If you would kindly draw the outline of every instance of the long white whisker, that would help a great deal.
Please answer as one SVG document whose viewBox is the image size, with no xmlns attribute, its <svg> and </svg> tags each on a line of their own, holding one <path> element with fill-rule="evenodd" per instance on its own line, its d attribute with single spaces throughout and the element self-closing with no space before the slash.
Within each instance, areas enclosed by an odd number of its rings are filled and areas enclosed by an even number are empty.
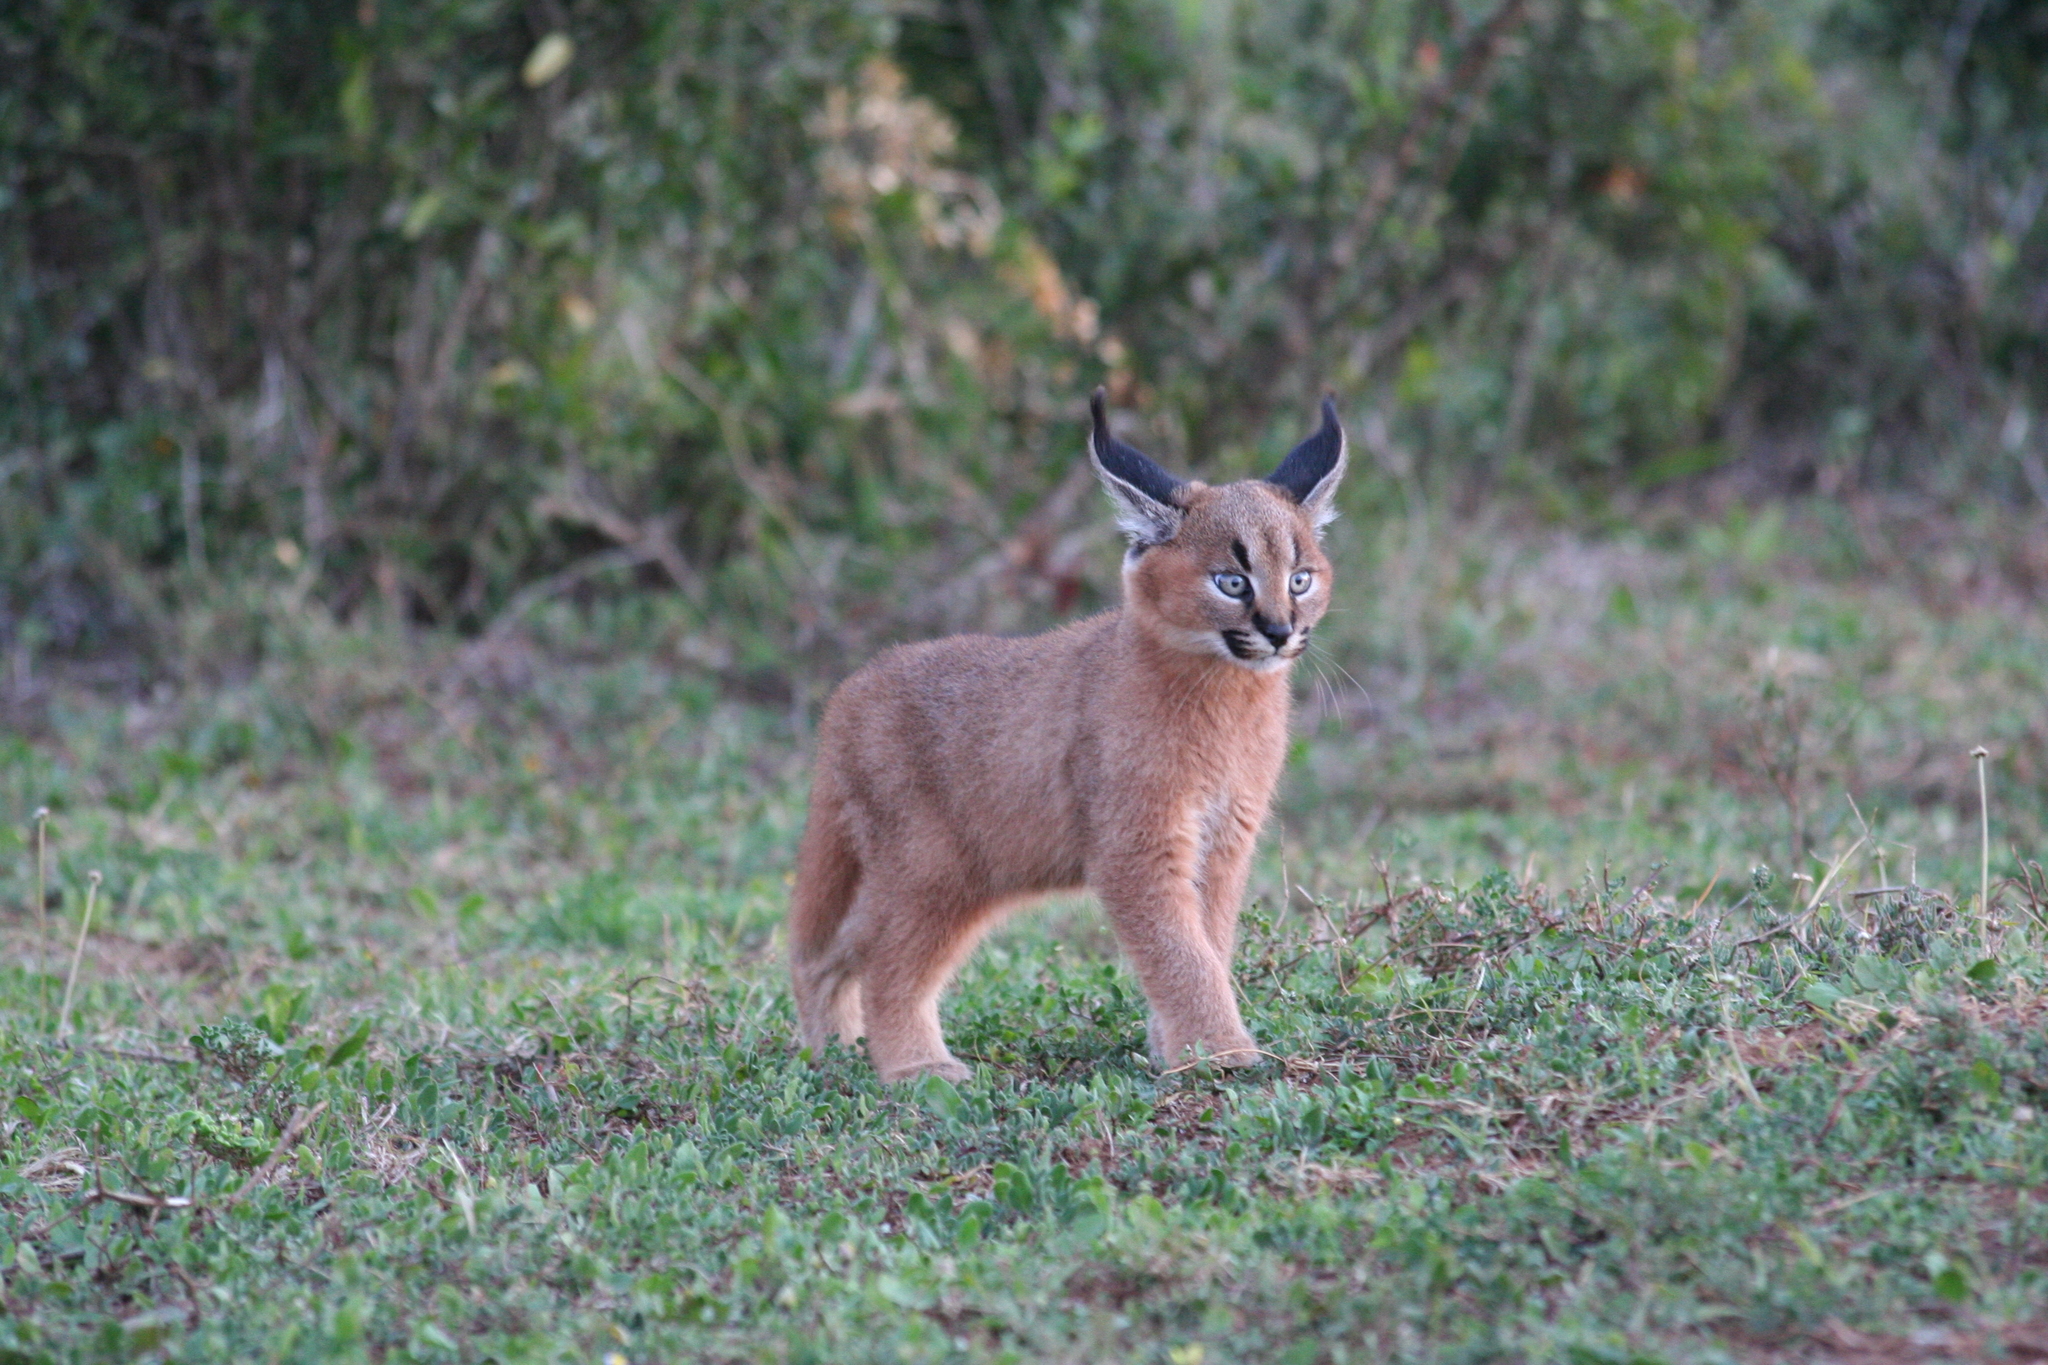
<svg viewBox="0 0 2048 1365">
<path fill-rule="evenodd" d="M 1320 661 L 1309 658 L 1313 686 L 1318 707 L 1325 716 L 1338 716 L 1338 700 Z"/>
<path fill-rule="evenodd" d="M 1318 662 L 1326 663 L 1344 676 L 1369 704 L 1372 700 L 1370 691 L 1324 650 L 1320 644 L 1312 640 L 1310 644 L 1310 651 L 1321 651 Z"/>
</svg>

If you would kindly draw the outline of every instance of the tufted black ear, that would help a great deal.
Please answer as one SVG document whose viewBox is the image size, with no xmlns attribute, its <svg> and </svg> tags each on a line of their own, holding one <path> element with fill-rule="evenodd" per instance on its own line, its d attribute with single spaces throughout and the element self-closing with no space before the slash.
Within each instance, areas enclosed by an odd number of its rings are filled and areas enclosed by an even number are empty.
<svg viewBox="0 0 2048 1365">
<path fill-rule="evenodd" d="M 1266 481 L 1286 492 L 1309 513 L 1318 530 L 1335 518 L 1334 492 L 1346 466 L 1347 444 L 1333 397 L 1326 395 L 1321 408 L 1322 421 L 1318 430 L 1291 451 Z"/>
<path fill-rule="evenodd" d="M 1134 546 L 1154 545 L 1170 540 L 1178 530 L 1184 513 L 1177 501 L 1183 484 L 1135 448 L 1116 439 L 1110 432 L 1106 415 L 1104 390 L 1098 386 L 1091 398 L 1092 421 L 1089 442 L 1090 463 L 1116 506 L 1118 523 Z"/>
</svg>

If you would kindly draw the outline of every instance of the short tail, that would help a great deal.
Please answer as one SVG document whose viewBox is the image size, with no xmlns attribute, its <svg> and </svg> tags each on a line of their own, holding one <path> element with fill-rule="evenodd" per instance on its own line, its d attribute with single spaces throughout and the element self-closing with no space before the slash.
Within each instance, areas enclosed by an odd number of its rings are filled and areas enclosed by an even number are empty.
<svg viewBox="0 0 2048 1365">
<path fill-rule="evenodd" d="M 849 979 L 852 954 L 837 939 L 860 885 L 861 867 L 840 800 L 827 786 L 814 788 L 807 824 L 800 843 L 789 920 L 790 968 L 802 1042 L 816 1054 L 835 1035 L 850 1043 L 863 1032 L 858 984 Z"/>
<path fill-rule="evenodd" d="M 791 961 L 801 963 L 815 959 L 829 950 L 858 889 L 861 866 L 839 801 L 828 791 L 821 790 L 814 795 L 799 849 L 789 919 Z"/>
</svg>

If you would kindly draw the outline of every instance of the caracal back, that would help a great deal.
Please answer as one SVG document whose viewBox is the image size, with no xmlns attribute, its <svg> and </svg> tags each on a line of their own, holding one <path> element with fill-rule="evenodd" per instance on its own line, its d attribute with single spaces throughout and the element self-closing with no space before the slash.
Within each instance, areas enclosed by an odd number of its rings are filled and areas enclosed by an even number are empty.
<svg viewBox="0 0 2048 1365">
<path fill-rule="evenodd" d="M 1167 1068 L 1199 1056 L 1234 1067 L 1259 1057 L 1239 1012 L 1229 970 L 1251 856 L 1286 754 L 1290 669 L 1330 601 L 1330 567 L 1319 543 L 1346 457 L 1334 403 L 1324 400 L 1322 426 L 1267 478 L 1213 486 L 1177 479 L 1110 433 L 1099 389 L 1087 449 L 1128 539 L 1121 608 L 1030 638 L 960 636 L 890 649 L 843 682 L 825 706 L 790 918 L 791 968 L 802 1042 L 816 1054 L 832 1039 L 866 1039 L 873 1063 L 886 1081 L 930 1073 L 965 1079 L 939 1028 L 938 1000 L 949 979 L 999 914 L 1047 893 L 1086 887 L 1096 892 L 1150 1002 L 1149 1052 Z"/>
</svg>

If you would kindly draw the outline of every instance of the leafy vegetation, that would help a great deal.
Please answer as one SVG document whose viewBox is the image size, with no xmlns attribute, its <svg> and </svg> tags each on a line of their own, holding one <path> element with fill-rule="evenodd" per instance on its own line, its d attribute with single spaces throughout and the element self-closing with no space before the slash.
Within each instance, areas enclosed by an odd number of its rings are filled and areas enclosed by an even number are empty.
<svg viewBox="0 0 2048 1365">
<path fill-rule="evenodd" d="M 279 574 L 269 663 L 246 680 L 113 703 L 67 688 L 0 740 L 0 1037 L 0 1348 L 14 1358 L 941 1360 L 1998 1360 L 2046 1348 L 2048 880 L 2034 867 L 2048 815 L 2042 617 L 2022 605 L 2039 529 L 1810 506 L 1582 540 L 1504 512 L 1447 522 L 1426 506 L 1338 526 L 1357 611 L 1334 616 L 1239 954 L 1248 1017 L 1273 1060 L 1253 1075 L 1155 1074 L 1142 1062 L 1143 1002 L 1088 905 L 1059 903 L 999 933 L 948 997 L 948 1034 L 977 1077 L 885 1091 L 858 1056 L 797 1057 L 777 940 L 805 773 L 791 711 L 730 701 L 658 614 L 537 608 L 529 629 L 473 640 L 321 623 Z M 1973 743 L 1992 749 L 1993 913 L 1979 914 Z M 106 876 L 65 1039 L 55 1023 L 87 872 Z M 51 810 L 48 933 L 34 906 L 36 807 Z M 1886 546 L 1922 571 L 1871 572 Z"/>
<path fill-rule="evenodd" d="M 1435 467 L 1518 485 L 1657 482 L 1741 459 L 1778 483 L 1931 480 L 1926 436 L 1940 431 L 1946 475 L 2017 490 L 2022 429 L 2000 450 L 2002 424 L 2039 404 L 2040 159 L 2048 14 L 2039 4 L 1791 3 L 1197 4 L 976 0 L 907 18 L 899 48 L 916 80 L 961 124 L 972 163 L 991 177 L 1132 351 L 1134 373 L 1195 452 L 1228 454 L 1325 387 L 1363 397 Z"/>
<path fill-rule="evenodd" d="M 1910 485 L 1944 496 L 2048 497 L 2042 454 L 2044 13 L 2034 0 L 1974 0 L 1953 12 L 1884 0 L 1261 4 L 968 0 L 907 10 L 875 0 L 714 3 L 311 0 L 297 4 L 31 0 L 0 15 L 0 269 L 0 642 L 22 667 L 115 646 L 147 673 L 249 665 L 267 642 L 230 590 L 281 561 L 327 609 L 482 632 L 550 599 L 662 588 L 757 633 L 721 658 L 736 680 L 909 632 L 1072 602 L 1079 517 L 1067 473 L 1081 397 L 1098 379 L 1196 471 L 1243 469 L 1330 388 L 1374 449 L 1406 449 L 1430 486 L 1518 488 L 1582 510 L 1619 491 L 1738 464 L 1765 490 Z"/>
<path fill-rule="evenodd" d="M 121 648 L 175 664 L 179 625 L 256 567 L 282 561 L 343 616 L 366 610 L 473 631 L 533 600 L 588 584 L 660 583 L 698 604 L 764 602 L 778 619 L 818 576 L 852 596 L 873 593 L 889 555 L 1001 526 L 1005 494 L 1035 492 L 1056 361 L 1062 406 L 1077 392 L 1058 272 L 1008 224 L 984 185 L 944 164 L 951 129 L 886 66 L 887 21 L 877 5 L 799 1 L 783 8 L 582 2 L 548 18 L 512 3 L 134 5 L 41 0 L 0 17 L 0 45 L 19 75 L 0 98 L 0 243 L 17 301 L 1 322 L 0 462 L 0 637 L 29 651 Z"/>
<path fill-rule="evenodd" d="M 25 0 L 0 21 L 0 1131 L 0 1359 L 324 1360 L 1925 1361 L 2046 1357 L 2048 620 L 2042 443 L 2044 14 L 2033 0 L 1319 2 L 504 0 Z M 778 939 L 817 703 L 853 660 L 911 634 L 1035 627 L 1110 599 L 1117 553 L 1075 454 L 1078 400 L 1098 380 L 1167 460 L 1200 475 L 1248 470 L 1332 387 L 1356 440 L 1333 550 L 1341 592 L 1305 674 L 1298 742 L 1247 918 L 1239 981 L 1269 1064 L 1230 1077 L 1144 1066 L 1142 1001 L 1090 906 L 1057 903 L 999 933 L 948 998 L 948 1035 L 976 1078 L 885 1091 L 859 1056 L 794 1054 Z"/>
</svg>

